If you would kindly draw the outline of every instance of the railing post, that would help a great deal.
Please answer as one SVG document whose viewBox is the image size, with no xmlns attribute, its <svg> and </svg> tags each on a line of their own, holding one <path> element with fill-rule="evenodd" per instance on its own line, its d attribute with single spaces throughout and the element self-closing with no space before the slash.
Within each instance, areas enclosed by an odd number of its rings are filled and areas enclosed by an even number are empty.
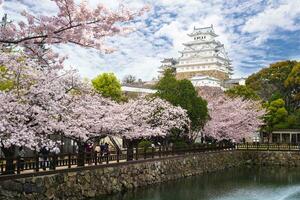
<svg viewBox="0 0 300 200">
<path fill-rule="evenodd" d="M 138 153 L 139 155 L 138 149 L 138 145 L 136 148 L 136 155 L 135 153 L 136 160 L 140 159 L 137 157 L 139 157 Z"/>
<path fill-rule="evenodd" d="M 120 152 L 117 148 L 117 163 L 119 163 L 120 157 Z"/>
<path fill-rule="evenodd" d="M 289 152 L 291 149 L 291 143 L 289 143 Z"/>
<path fill-rule="evenodd" d="M 52 157 L 52 166 L 53 164 L 52 169 L 55 170 L 56 170 L 57 163 L 58 161 L 57 156 L 55 153 Z"/>
<path fill-rule="evenodd" d="M 0 160 L 1 165 L 0 163 L 1 167 L 1 173 L 2 175 L 4 171 L 3 160 Z"/>
<path fill-rule="evenodd" d="M 69 152 L 68 157 L 68 168 L 71 168 L 71 154 Z"/>
<path fill-rule="evenodd" d="M 144 155 L 144 159 L 146 159 L 147 155 L 146 154 L 146 148 L 144 148 L 144 153 L 143 151 Z"/>
<path fill-rule="evenodd" d="M 35 163 L 36 167 L 35 165 L 35 171 L 38 172 L 39 170 L 39 163 L 40 165 L 39 161 L 39 157 L 37 153 L 35 153 Z"/>
<path fill-rule="evenodd" d="M 248 151 L 248 141 L 246 144 L 246 148 Z"/>
<path fill-rule="evenodd" d="M 20 170 L 21 166 L 20 158 L 18 155 L 17 160 L 17 164 L 16 162 L 17 168 L 17 174 L 20 174 Z"/>
<path fill-rule="evenodd" d="M 159 158 L 161 158 L 161 146 L 159 146 Z"/>
<path fill-rule="evenodd" d="M 165 146 L 165 156 L 167 157 L 169 154 L 168 146 Z"/>
<path fill-rule="evenodd" d="M 96 166 L 97 164 L 98 158 L 97 154 L 99 153 L 95 151 L 94 156 L 94 160 Z"/>
<path fill-rule="evenodd" d="M 152 158 L 154 158 L 154 150 L 155 150 L 153 146 L 152 149 L 152 153 L 151 151 L 152 155 Z"/>
<path fill-rule="evenodd" d="M 109 156 L 110 155 L 106 154 L 106 164 L 109 164 Z"/>
</svg>

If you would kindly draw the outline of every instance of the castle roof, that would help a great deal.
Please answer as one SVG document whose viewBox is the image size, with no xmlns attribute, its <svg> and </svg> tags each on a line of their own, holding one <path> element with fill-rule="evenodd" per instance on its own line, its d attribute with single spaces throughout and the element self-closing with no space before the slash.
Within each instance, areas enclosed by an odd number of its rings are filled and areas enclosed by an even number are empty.
<svg viewBox="0 0 300 200">
<path fill-rule="evenodd" d="M 216 37 L 217 36 L 219 35 L 215 34 L 213 27 L 213 25 L 212 25 L 208 27 L 204 27 L 198 28 L 194 27 L 194 29 L 192 33 L 190 34 L 187 35 L 189 36 L 194 36 L 200 34 L 209 34 Z"/>
<path fill-rule="evenodd" d="M 205 75 L 201 75 L 199 76 L 195 76 L 190 79 L 193 80 L 206 80 L 204 79 L 208 80 L 221 81 L 219 79 L 209 76 Z"/>
</svg>

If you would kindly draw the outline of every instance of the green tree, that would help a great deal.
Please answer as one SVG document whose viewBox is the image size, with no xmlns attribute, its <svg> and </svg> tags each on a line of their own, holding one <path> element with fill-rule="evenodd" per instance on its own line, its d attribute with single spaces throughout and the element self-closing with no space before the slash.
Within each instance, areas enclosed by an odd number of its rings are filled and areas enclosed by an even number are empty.
<svg viewBox="0 0 300 200">
<path fill-rule="evenodd" d="M 0 91 L 2 91 L 11 90 L 14 86 L 14 80 L 11 79 L 11 76 L 9 76 L 9 71 L 6 67 L 2 66 L 0 66 Z"/>
<path fill-rule="evenodd" d="M 120 101 L 122 100 L 122 96 L 121 85 L 119 81 L 113 73 L 102 73 L 92 80 L 92 84 L 95 90 L 105 97 L 109 97 L 114 100 L 116 101 Z"/>
<path fill-rule="evenodd" d="M 298 62 L 293 68 L 289 74 L 287 78 L 284 83 L 286 88 L 289 88 L 289 90 L 291 93 L 291 97 L 293 97 L 289 100 L 292 102 L 289 102 L 291 106 L 293 106 L 292 110 L 293 109 L 297 109 L 300 108 L 300 63 Z"/>
<path fill-rule="evenodd" d="M 290 109 L 290 104 L 292 97 L 291 87 L 286 87 L 289 85 L 285 83 L 297 62 L 295 61 L 282 61 L 270 65 L 269 67 L 265 68 L 254 74 L 253 74 L 247 78 L 246 83 L 247 87 L 253 89 L 263 100 L 268 101 L 272 98 L 274 94 L 284 99 L 289 111 Z"/>
<path fill-rule="evenodd" d="M 259 100 L 260 98 L 253 89 L 246 87 L 248 86 L 241 85 L 237 85 L 239 86 L 236 86 L 232 88 L 231 88 L 225 92 L 228 96 L 232 97 L 236 97 L 238 96 L 243 98 L 246 99 Z"/>
<path fill-rule="evenodd" d="M 163 99 L 164 99 L 170 102 L 175 105 L 176 104 L 174 101 L 178 95 L 177 94 L 177 85 L 178 83 L 175 77 L 173 70 L 169 69 L 166 69 L 164 72 L 163 76 L 158 82 L 155 86 L 155 89 L 157 89 L 157 91 L 156 95 Z"/>
<path fill-rule="evenodd" d="M 202 128 L 205 124 L 208 118 L 208 111 L 207 104 L 206 100 L 205 100 L 200 97 L 198 97 L 197 92 L 191 82 L 191 81 L 185 79 L 183 80 L 179 80 L 177 84 L 177 97 L 174 101 L 175 105 L 179 105 L 183 108 L 187 110 L 188 115 L 191 121 L 191 126 L 192 130 L 198 130 Z"/>
<path fill-rule="evenodd" d="M 207 103 L 205 100 L 200 97 L 198 97 L 197 92 L 192 84 L 189 80 L 176 80 L 174 73 L 171 69 L 167 69 L 164 73 L 164 75 L 158 82 L 155 87 L 157 91 L 156 95 L 163 99 L 167 100 L 174 105 L 179 106 L 187 110 L 188 115 L 191 121 L 191 130 L 197 130 L 201 129 L 204 125 L 208 118 L 208 114 Z"/>
<path fill-rule="evenodd" d="M 132 75 L 126 75 L 123 79 L 123 83 L 128 84 L 132 84 L 136 82 L 136 77 Z"/>
<path fill-rule="evenodd" d="M 283 128 L 289 128 L 300 127 L 300 121 L 298 117 L 298 113 L 300 108 L 300 62 L 294 61 L 282 61 L 273 64 L 248 77 L 246 81 L 247 87 L 252 89 L 266 102 L 271 103 L 279 99 L 284 100 L 284 109 L 285 110 L 281 109 L 278 114 L 284 114 L 287 110 L 287 115 L 285 121 L 277 121 L 277 124 L 273 124 L 276 129 Z"/>
<path fill-rule="evenodd" d="M 285 103 L 283 99 L 278 99 L 266 104 L 265 105 L 265 106 L 268 112 L 265 118 L 268 133 L 270 133 L 275 129 L 285 128 L 284 126 L 286 125 L 288 114 L 287 110 L 285 108 Z"/>
</svg>

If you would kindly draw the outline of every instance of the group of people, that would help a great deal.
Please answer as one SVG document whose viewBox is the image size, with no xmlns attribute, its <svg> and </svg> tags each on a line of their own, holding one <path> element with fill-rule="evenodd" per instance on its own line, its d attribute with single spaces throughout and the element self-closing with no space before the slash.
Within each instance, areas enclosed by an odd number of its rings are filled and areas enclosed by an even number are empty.
<svg viewBox="0 0 300 200">
<path fill-rule="evenodd" d="M 98 158 L 109 155 L 109 144 L 107 143 L 102 143 L 99 145 L 94 146 L 92 143 L 86 143 L 85 146 L 86 160 L 88 164 L 91 164 L 92 158 L 92 156 L 97 156 Z"/>
<path fill-rule="evenodd" d="M 44 170 L 49 167 L 50 169 L 54 167 L 54 163 L 57 158 L 58 154 L 60 154 L 60 148 L 56 146 L 51 150 L 46 147 L 41 148 L 38 155 L 39 155 L 39 159 L 40 167 Z M 86 143 L 84 149 L 85 147 L 85 152 L 87 161 L 90 162 L 91 160 L 92 154 L 94 153 L 99 157 L 101 157 L 106 156 L 110 154 L 109 148 L 109 144 L 106 142 L 107 143 L 102 143 L 95 146 L 91 143 Z M 18 151 L 19 169 L 22 171 L 24 169 L 25 163 L 25 151 L 23 147 L 20 147 Z M 52 157 L 52 159 L 49 158 Z"/>
<path fill-rule="evenodd" d="M 97 155 L 98 156 L 105 156 L 110 154 L 109 148 L 109 144 L 107 143 L 101 143 L 100 146 L 98 144 L 95 148 L 95 152 Z"/>
</svg>

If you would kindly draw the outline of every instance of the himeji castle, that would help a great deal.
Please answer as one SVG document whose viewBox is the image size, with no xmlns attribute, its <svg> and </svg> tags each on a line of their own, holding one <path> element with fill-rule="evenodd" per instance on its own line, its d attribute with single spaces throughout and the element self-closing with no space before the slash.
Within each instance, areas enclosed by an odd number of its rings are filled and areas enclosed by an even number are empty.
<svg viewBox="0 0 300 200">
<path fill-rule="evenodd" d="M 161 61 L 162 65 L 160 67 L 159 72 L 162 73 L 164 69 L 169 68 L 175 68 L 176 74 L 177 79 L 188 79 L 192 82 L 195 87 L 200 86 L 209 86 L 216 87 L 227 88 L 233 85 L 240 85 L 244 84 L 244 79 L 231 79 L 232 71 L 233 71 L 230 60 L 225 50 L 224 45 L 220 42 L 216 40 L 217 35 L 214 30 L 212 25 L 208 27 L 198 28 L 194 27 L 194 30 L 188 36 L 190 37 L 190 41 L 184 43 L 184 49 L 178 52 L 182 55 L 178 59 L 168 58 Z"/>
</svg>

